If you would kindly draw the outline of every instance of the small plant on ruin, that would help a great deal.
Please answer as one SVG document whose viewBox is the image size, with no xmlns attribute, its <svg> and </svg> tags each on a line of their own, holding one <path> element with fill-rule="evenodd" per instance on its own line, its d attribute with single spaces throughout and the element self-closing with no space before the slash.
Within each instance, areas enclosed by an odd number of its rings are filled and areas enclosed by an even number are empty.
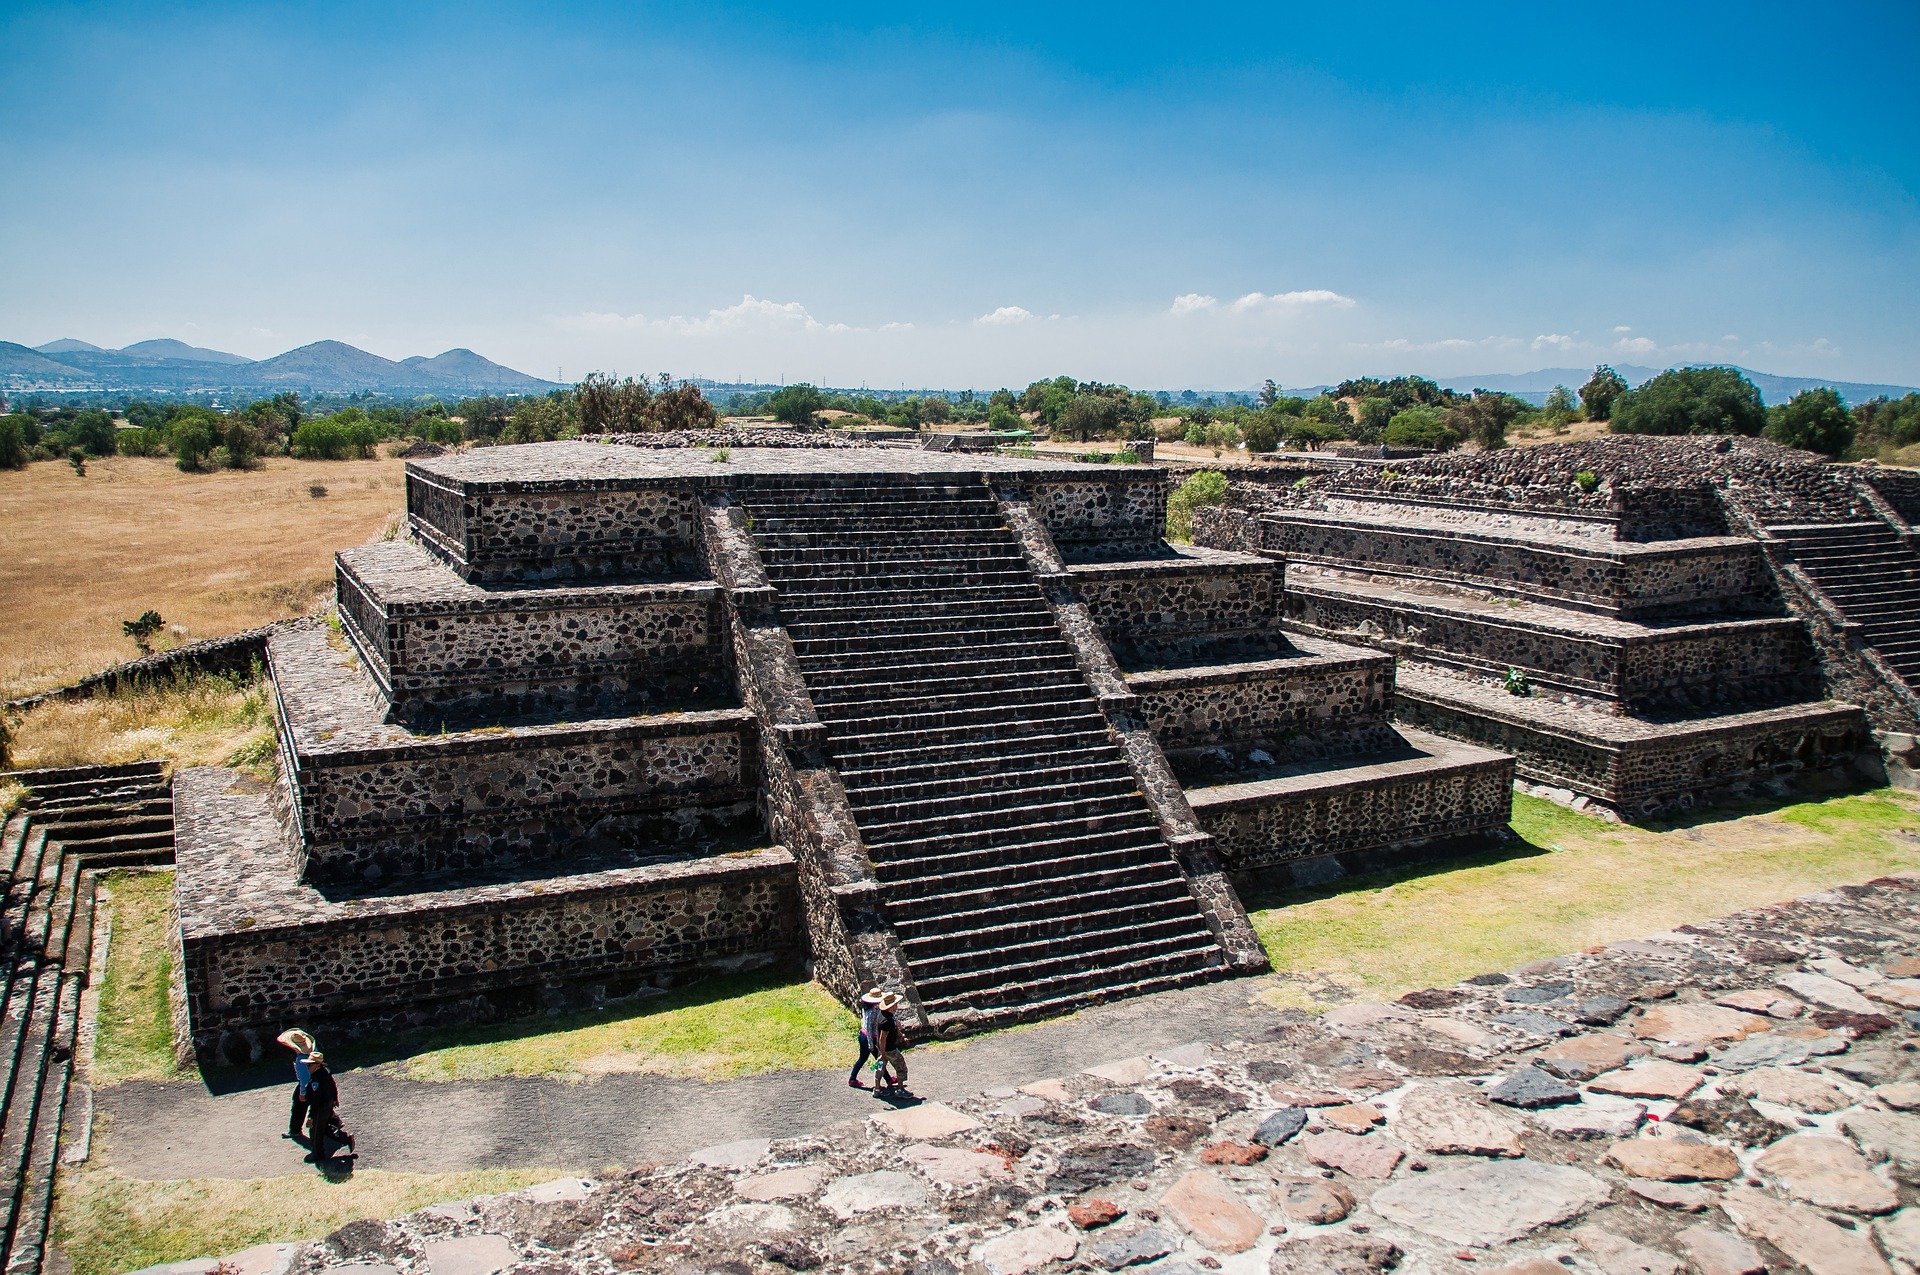
<svg viewBox="0 0 1920 1275">
<path fill-rule="evenodd" d="M 1303 476 L 1295 481 L 1291 486 L 1296 490 L 1303 489 L 1311 484 L 1312 480 L 1312 476 Z"/>
<path fill-rule="evenodd" d="M 1508 693 L 1517 697 L 1530 697 L 1533 689 L 1529 678 L 1519 668 L 1509 667 L 1504 680 L 1504 687 Z"/>
<path fill-rule="evenodd" d="M 1136 452 L 1131 449 L 1123 449 L 1113 455 L 1112 462 L 1116 464 L 1129 465 L 1140 464 L 1140 458 Z"/>
<path fill-rule="evenodd" d="M 1168 499 L 1167 532 L 1170 539 L 1182 542 L 1190 541 L 1192 530 L 1192 513 L 1196 508 L 1224 504 L 1228 496 L 1228 485 L 1225 476 L 1217 471 L 1203 470 L 1191 475 Z"/>
<path fill-rule="evenodd" d="M 1574 476 L 1575 483 L 1584 493 L 1592 493 L 1597 489 L 1600 483 L 1599 476 L 1591 471 L 1581 471 Z"/>
<path fill-rule="evenodd" d="M 721 448 L 713 450 L 709 454 L 709 460 L 713 463 L 724 463 L 730 460 L 730 449 Z"/>
<path fill-rule="evenodd" d="M 123 633 L 134 641 L 142 655 L 153 654 L 152 637 L 165 626 L 165 621 L 158 612 L 150 609 L 137 618 L 122 622 Z"/>
</svg>

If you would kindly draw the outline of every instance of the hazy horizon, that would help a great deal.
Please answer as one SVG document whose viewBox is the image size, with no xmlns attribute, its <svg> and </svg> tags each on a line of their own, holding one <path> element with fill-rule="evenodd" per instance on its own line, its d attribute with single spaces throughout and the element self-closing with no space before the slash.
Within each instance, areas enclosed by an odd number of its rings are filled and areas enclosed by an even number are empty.
<svg viewBox="0 0 1920 1275">
<path fill-rule="evenodd" d="M 877 6 L 613 6 L 298 9 L 192 4 L 172 9 L 19 5 L 0 18 L 7 45 L 0 161 L 16 195 L 0 213 L 0 330 L 29 347 L 69 336 L 111 348 L 164 336 L 257 359 L 330 338 L 394 359 L 464 347 L 538 378 L 571 379 L 592 368 L 746 381 L 889 386 L 1018 384 L 1062 371 L 1135 385 L 1314 385 L 1361 374 L 1484 375 L 1599 363 L 1730 362 L 1784 376 L 1920 384 L 1920 133 L 1896 70 L 1920 52 L 1920 15 L 1908 6 L 1483 9 L 1469 18 L 1418 6 L 1048 10 L 992 5 L 912 20 Z"/>
</svg>

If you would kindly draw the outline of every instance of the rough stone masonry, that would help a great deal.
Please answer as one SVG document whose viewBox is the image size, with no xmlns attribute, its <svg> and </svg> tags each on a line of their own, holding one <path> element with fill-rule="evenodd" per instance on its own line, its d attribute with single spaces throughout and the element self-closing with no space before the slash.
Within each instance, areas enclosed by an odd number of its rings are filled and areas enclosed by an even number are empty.
<svg viewBox="0 0 1920 1275">
<path fill-rule="evenodd" d="M 1406 996 L 1391 1004 L 1347 1004 L 1316 1018 L 1294 1013 L 1261 1038 L 1191 1046 L 954 1102 L 908 1106 L 790 1140 L 737 1142 L 602 1180 L 571 1180 L 350 1226 L 280 1257 L 284 1269 L 380 1275 L 558 1275 L 562 1272 L 763 1275 L 808 1270 L 988 1275 L 1075 1271 L 1335 1273 L 1729 1275 L 1800 1269 L 1815 1275 L 1911 1275 L 1920 1262 L 1920 877 L 1906 873 Z"/>
</svg>

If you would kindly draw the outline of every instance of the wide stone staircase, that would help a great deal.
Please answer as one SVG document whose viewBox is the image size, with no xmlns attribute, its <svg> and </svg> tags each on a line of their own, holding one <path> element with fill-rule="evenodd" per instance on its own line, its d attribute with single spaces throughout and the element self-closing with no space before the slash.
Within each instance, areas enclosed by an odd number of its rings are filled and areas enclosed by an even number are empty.
<svg viewBox="0 0 1920 1275">
<path fill-rule="evenodd" d="M 1920 691 L 1920 557 L 1907 547 L 1893 527 L 1881 521 L 1768 526 L 1768 534 L 1785 543 L 1792 557 L 1849 618 L 1861 624 L 1863 645 L 1876 648 L 1884 660 L 1913 688 Z"/>
<path fill-rule="evenodd" d="M 923 1006 L 936 1028 L 960 1015 L 975 1025 L 1054 1013 L 1072 1005 L 1220 976 L 1225 959 L 1145 798 L 1109 731 L 1107 721 L 991 493 L 978 481 L 860 486 L 766 482 L 740 491 L 797 656 Z"/>
<path fill-rule="evenodd" d="M 157 761 L 124 765 L 8 772 L 0 778 L 28 786 L 27 798 L 0 830 L 0 865 L 7 871 L 5 900 L 0 906 L 0 971 L 4 971 L 4 1014 L 0 1018 L 0 1246 L 7 1275 L 39 1271 L 44 1257 L 62 1123 L 72 1083 L 81 994 L 87 982 L 92 943 L 96 872 L 110 868 L 171 862 L 172 820 L 168 781 Z"/>
</svg>

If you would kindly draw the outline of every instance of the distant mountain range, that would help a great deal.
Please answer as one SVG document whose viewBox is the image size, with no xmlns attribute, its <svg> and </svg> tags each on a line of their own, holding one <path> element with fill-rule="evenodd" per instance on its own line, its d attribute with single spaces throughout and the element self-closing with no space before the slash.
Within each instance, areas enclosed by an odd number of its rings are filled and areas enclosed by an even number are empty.
<svg viewBox="0 0 1920 1275">
<path fill-rule="evenodd" d="M 430 358 L 419 355 L 395 362 L 337 341 L 319 341 L 261 361 L 172 339 L 147 340 L 113 351 L 70 337 L 32 348 L 0 341 L 0 386 L 10 394 L 30 392 L 106 392 L 176 394 L 295 390 L 306 393 L 453 394 L 542 394 L 557 385 L 504 367 L 466 349 L 454 349 Z"/>
</svg>

